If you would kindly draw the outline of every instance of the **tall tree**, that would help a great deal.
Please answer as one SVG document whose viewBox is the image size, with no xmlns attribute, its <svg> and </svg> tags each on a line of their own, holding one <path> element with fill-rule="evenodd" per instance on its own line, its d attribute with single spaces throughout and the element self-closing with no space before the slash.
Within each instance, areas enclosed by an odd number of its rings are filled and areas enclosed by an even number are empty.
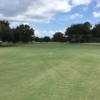
<svg viewBox="0 0 100 100">
<path fill-rule="evenodd" d="M 34 34 L 34 30 L 32 28 L 31 29 L 29 25 L 22 25 L 24 24 L 17 26 L 16 30 L 15 28 L 14 30 L 13 28 L 14 38 L 16 41 L 17 43 L 17 41 L 28 42 L 32 41 L 32 37 Z"/>
<path fill-rule="evenodd" d="M 98 25 L 97 23 L 93 29 L 92 28 L 93 37 L 100 37 L 100 22 Z"/>
<path fill-rule="evenodd" d="M 100 42 L 100 23 L 98 24 L 96 24 L 93 28 L 91 32 L 92 34 L 92 40 L 90 41 L 95 42 Z"/>
<path fill-rule="evenodd" d="M 4 20 L 2 21 L 0 21 L 0 40 L 4 42 L 9 41 L 11 40 L 11 36 L 10 32 L 11 30 L 9 24 L 9 22 Z"/>
<path fill-rule="evenodd" d="M 67 28 L 65 33 L 68 37 L 70 42 L 87 42 L 90 34 L 91 28 L 91 24 L 88 22 L 81 24 L 75 24 Z"/>
</svg>

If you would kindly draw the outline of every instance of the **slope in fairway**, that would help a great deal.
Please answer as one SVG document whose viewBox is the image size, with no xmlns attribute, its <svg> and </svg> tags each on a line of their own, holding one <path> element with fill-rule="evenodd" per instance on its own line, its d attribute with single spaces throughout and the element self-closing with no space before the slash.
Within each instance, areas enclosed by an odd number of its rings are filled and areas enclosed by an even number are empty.
<svg viewBox="0 0 100 100">
<path fill-rule="evenodd" d="M 17 45 L 13 47 L 0 47 L 0 100 L 99 100 L 100 98 L 100 46 L 85 44 L 76 44 L 46 43 L 40 43 L 42 44 L 36 43 L 32 43 L 34 44 L 21 45 Z"/>
</svg>

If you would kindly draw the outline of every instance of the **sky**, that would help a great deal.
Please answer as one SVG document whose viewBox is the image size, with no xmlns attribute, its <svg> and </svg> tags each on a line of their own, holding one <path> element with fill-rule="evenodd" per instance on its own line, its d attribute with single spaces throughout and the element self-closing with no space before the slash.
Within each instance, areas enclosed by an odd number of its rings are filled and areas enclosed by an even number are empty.
<svg viewBox="0 0 100 100">
<path fill-rule="evenodd" d="M 94 25 L 100 22 L 100 0 L 0 0 L 0 20 L 7 20 L 10 22 L 11 26 L 11 27 L 15 27 L 20 24 L 26 24 L 30 25 L 34 30 L 35 28 L 35 35 L 41 37 L 46 36 L 50 36 L 51 38 L 53 34 L 58 31 L 63 32 L 64 32 L 66 28 L 73 24 L 82 23 L 86 22 L 87 21 L 91 22 Z"/>
</svg>

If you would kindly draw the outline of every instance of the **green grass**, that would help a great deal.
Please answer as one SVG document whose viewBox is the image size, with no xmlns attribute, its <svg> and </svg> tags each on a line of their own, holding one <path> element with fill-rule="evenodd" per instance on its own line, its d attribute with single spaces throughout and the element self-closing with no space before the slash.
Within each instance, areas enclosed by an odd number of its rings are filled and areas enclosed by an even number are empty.
<svg viewBox="0 0 100 100">
<path fill-rule="evenodd" d="M 100 46 L 95 44 L 77 44 L 57 43 L 33 43 L 33 44 L 26 45 L 28 44 L 23 44 L 17 45 L 13 47 L 0 47 L 0 100 L 100 100 Z"/>
</svg>

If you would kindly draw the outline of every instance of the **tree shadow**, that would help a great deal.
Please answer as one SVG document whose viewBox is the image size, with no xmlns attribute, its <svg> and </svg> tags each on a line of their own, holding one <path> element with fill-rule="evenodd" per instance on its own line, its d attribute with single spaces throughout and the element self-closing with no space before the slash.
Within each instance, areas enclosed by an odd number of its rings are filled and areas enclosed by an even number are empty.
<svg viewBox="0 0 100 100">
<path fill-rule="evenodd" d="M 15 44 L 11 44 L 7 43 L 5 44 L 0 44 L 0 48 L 11 47 L 15 47 Z"/>
</svg>

